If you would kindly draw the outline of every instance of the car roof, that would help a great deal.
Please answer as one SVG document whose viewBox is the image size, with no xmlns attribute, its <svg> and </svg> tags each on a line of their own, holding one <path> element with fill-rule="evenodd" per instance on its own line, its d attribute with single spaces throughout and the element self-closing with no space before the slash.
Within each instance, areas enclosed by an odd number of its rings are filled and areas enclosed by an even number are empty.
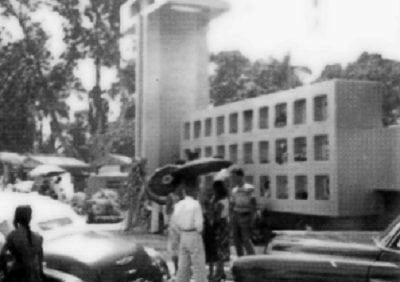
<svg viewBox="0 0 400 282">
<path fill-rule="evenodd" d="M 13 219 L 16 207 L 20 205 L 30 205 L 32 209 L 32 221 L 43 221 L 47 219 L 51 219 L 63 217 L 71 217 L 73 218 L 78 217 L 71 207 L 66 204 L 60 202 L 52 199 L 48 197 L 39 195 L 36 193 L 32 193 L 24 194 L 26 193 L 6 192 L 0 192 L 0 221 L 6 220 L 9 221 Z"/>
</svg>

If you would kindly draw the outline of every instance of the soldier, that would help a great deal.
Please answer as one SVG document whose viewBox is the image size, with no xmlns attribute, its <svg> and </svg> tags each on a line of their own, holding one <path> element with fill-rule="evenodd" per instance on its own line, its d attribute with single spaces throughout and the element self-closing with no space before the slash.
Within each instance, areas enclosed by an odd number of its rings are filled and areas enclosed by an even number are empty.
<svg viewBox="0 0 400 282">
<path fill-rule="evenodd" d="M 255 252 L 251 239 L 251 231 L 257 210 L 256 201 L 254 193 L 254 187 L 250 184 L 244 182 L 244 171 L 240 168 L 236 168 L 231 171 L 233 184 L 236 185 L 232 191 L 231 207 L 233 212 L 232 215 L 232 225 L 234 241 L 238 257 L 239 256 L 243 256 L 243 247 L 245 248 L 248 255 L 254 254 Z"/>
</svg>

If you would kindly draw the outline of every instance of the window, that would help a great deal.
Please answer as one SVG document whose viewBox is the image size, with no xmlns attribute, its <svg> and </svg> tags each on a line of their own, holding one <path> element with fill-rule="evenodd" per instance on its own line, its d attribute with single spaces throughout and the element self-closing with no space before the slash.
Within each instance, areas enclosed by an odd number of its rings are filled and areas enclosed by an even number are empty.
<svg viewBox="0 0 400 282">
<path fill-rule="evenodd" d="M 269 126 L 269 108 L 267 107 L 263 107 L 259 109 L 259 128 L 262 129 L 267 129 Z"/>
<path fill-rule="evenodd" d="M 253 112 L 252 110 L 248 110 L 243 112 L 243 130 L 244 132 L 248 132 L 252 130 L 253 124 Z"/>
<path fill-rule="evenodd" d="M 184 138 L 185 140 L 189 140 L 190 138 L 190 122 L 186 122 L 184 125 Z"/>
<path fill-rule="evenodd" d="M 212 153 L 212 148 L 211 146 L 207 146 L 206 148 L 205 146 L 205 157 L 212 157 L 213 151 Z"/>
<path fill-rule="evenodd" d="M 323 121 L 327 120 L 328 115 L 327 110 L 327 96 L 325 95 L 321 95 L 323 96 L 318 96 L 314 98 L 314 120 L 317 121 Z"/>
<path fill-rule="evenodd" d="M 246 183 L 253 184 L 254 182 L 254 177 L 251 175 L 246 175 L 245 177 L 245 181 Z"/>
<path fill-rule="evenodd" d="M 194 138 L 199 138 L 201 134 L 201 121 L 195 121 L 194 124 Z"/>
<path fill-rule="evenodd" d="M 223 145 L 218 145 L 216 151 L 217 149 L 216 155 L 221 158 L 225 158 L 225 146 Z"/>
<path fill-rule="evenodd" d="M 225 118 L 224 116 L 221 116 L 217 117 L 217 135 L 222 135 L 224 133 L 225 129 Z"/>
<path fill-rule="evenodd" d="M 230 113 L 229 120 L 229 127 L 230 133 L 237 133 L 238 131 L 238 114 L 236 113 L 232 113 L 231 115 Z"/>
<path fill-rule="evenodd" d="M 306 137 L 298 137 L 294 139 L 294 161 L 299 162 L 308 160 L 307 159 L 307 150 Z"/>
<path fill-rule="evenodd" d="M 269 142 L 267 141 L 260 141 L 259 144 L 259 162 L 262 163 L 268 163 L 269 161 Z"/>
<path fill-rule="evenodd" d="M 299 175 L 295 176 L 295 199 L 301 200 L 305 200 L 308 199 L 308 193 L 307 180 L 307 176 L 303 175 Z"/>
<path fill-rule="evenodd" d="M 328 137 L 329 136 L 325 135 L 314 136 L 314 142 L 315 160 L 317 161 L 321 161 L 328 160 L 329 158 L 329 146 Z"/>
<path fill-rule="evenodd" d="M 233 162 L 233 163 L 237 163 L 238 157 L 237 159 L 238 155 L 238 148 L 237 144 L 233 144 L 229 146 L 229 160 Z"/>
<path fill-rule="evenodd" d="M 250 142 L 243 144 L 243 159 L 245 164 L 248 164 L 253 163 L 253 144 Z"/>
<path fill-rule="evenodd" d="M 211 118 L 207 118 L 205 121 L 205 135 L 206 137 L 211 136 L 212 130 L 212 120 Z"/>
<path fill-rule="evenodd" d="M 288 187 L 288 180 L 287 176 L 284 176 L 280 175 L 276 177 L 276 179 L 277 185 L 276 183 L 277 191 L 277 199 L 287 199 L 289 198 Z"/>
<path fill-rule="evenodd" d="M 287 146 L 287 140 L 285 139 L 279 139 L 277 140 L 276 141 L 276 163 L 281 164 L 287 163 L 288 159 Z"/>
<path fill-rule="evenodd" d="M 287 104 L 285 103 L 280 103 L 282 104 L 277 104 L 275 107 L 275 127 L 282 127 L 286 126 L 287 122 Z"/>
<path fill-rule="evenodd" d="M 304 99 L 300 100 L 295 101 L 294 106 L 294 124 L 302 124 L 306 122 L 306 100 Z"/>
<path fill-rule="evenodd" d="M 315 199 L 318 200 L 329 200 L 330 196 L 329 177 L 328 175 L 316 175 L 315 178 Z"/>
<path fill-rule="evenodd" d="M 260 195 L 261 197 L 265 197 L 269 198 L 271 197 L 270 186 L 270 180 L 269 176 L 265 175 L 261 175 L 259 179 L 260 191 Z"/>
<path fill-rule="evenodd" d="M 201 148 L 195 148 L 194 150 L 195 154 L 196 152 L 197 158 L 201 158 L 201 154 L 202 152 Z"/>
<path fill-rule="evenodd" d="M 185 159 L 192 160 L 200 158 L 201 150 L 200 148 L 197 148 L 192 151 L 191 149 L 185 149 L 183 153 L 183 156 L 187 158 Z"/>
</svg>

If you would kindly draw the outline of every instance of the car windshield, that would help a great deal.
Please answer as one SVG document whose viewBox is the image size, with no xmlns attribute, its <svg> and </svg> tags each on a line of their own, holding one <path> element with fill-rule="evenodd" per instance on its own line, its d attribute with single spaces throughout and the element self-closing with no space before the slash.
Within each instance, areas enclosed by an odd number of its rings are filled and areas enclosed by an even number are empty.
<svg viewBox="0 0 400 282">
<path fill-rule="evenodd" d="M 57 218 L 45 221 L 38 222 L 38 227 L 43 231 L 49 231 L 57 228 L 64 227 L 65 227 L 72 224 L 73 222 L 71 218 L 65 217 L 61 217 L 63 218 Z"/>
<path fill-rule="evenodd" d="M 390 236 L 391 237 L 392 237 L 398 228 L 395 227 L 400 224 L 400 216 L 399 216 L 394 220 L 393 220 L 385 230 L 378 236 L 378 240 L 381 241 Z"/>
</svg>

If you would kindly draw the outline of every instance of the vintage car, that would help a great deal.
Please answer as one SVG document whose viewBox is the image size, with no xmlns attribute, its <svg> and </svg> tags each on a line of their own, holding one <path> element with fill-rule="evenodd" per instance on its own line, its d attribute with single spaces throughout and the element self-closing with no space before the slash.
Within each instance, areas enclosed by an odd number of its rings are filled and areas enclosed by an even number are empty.
<svg viewBox="0 0 400 282">
<path fill-rule="evenodd" d="M 102 189 L 96 193 L 88 200 L 86 204 L 87 214 L 87 223 L 117 223 L 123 221 L 124 217 L 122 212 L 120 208 L 120 202 L 118 193 L 112 190 L 108 189 Z"/>
<path fill-rule="evenodd" d="M 48 281 L 81 281 L 90 282 L 113 281 L 151 281 L 155 282 L 168 280 L 169 275 L 168 268 L 165 262 L 155 250 L 136 243 L 133 237 L 126 235 L 94 230 L 91 226 L 86 224 L 83 218 L 75 213 L 70 206 L 41 195 L 0 192 L 0 233 L 5 237 L 13 229 L 12 224 L 15 208 L 19 205 L 29 204 L 33 211 L 31 226 L 32 230 L 39 232 L 44 238 L 44 262 L 48 276 L 55 278 Z M 60 276 L 65 278 L 59 280 Z"/>
<path fill-rule="evenodd" d="M 322 281 L 326 282 L 335 281 L 343 282 L 348 281 L 380 281 L 400 281 L 400 216 L 382 233 L 369 234 L 373 237 L 369 237 L 363 232 L 356 232 L 345 240 L 343 236 L 334 237 L 332 233 L 327 232 L 322 238 L 316 234 L 319 232 L 304 232 L 303 236 L 278 236 L 272 241 L 266 255 L 259 255 L 242 257 L 233 262 L 232 272 L 235 281 L 239 282 L 270 281 Z"/>
</svg>

